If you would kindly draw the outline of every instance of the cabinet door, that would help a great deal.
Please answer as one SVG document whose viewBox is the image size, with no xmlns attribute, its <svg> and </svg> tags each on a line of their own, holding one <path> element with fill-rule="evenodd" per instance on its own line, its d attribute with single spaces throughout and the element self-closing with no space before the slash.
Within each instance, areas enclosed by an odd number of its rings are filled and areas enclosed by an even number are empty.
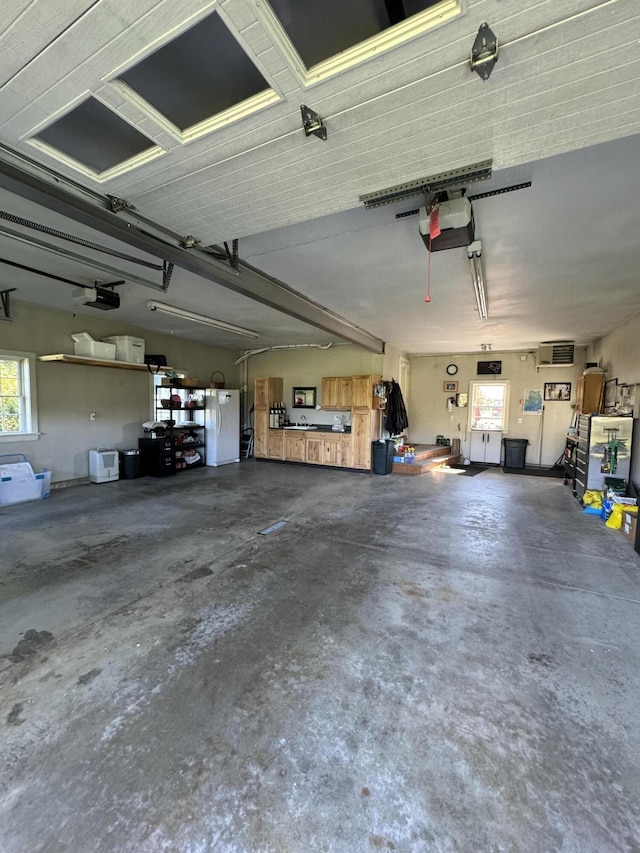
<svg viewBox="0 0 640 853">
<path fill-rule="evenodd" d="M 305 433 L 301 432 L 288 431 L 284 430 L 284 459 L 288 461 L 305 462 Z"/>
<path fill-rule="evenodd" d="M 340 463 L 341 467 L 352 467 L 352 440 L 351 435 L 344 435 L 340 437 Z"/>
<path fill-rule="evenodd" d="M 353 409 L 370 409 L 374 408 L 374 401 L 373 394 L 374 388 L 380 381 L 380 376 L 376 375 L 352 376 L 353 386 Z"/>
<path fill-rule="evenodd" d="M 269 429 L 267 439 L 267 450 L 268 458 L 273 459 L 278 459 L 282 460 L 284 457 L 284 434 L 283 430 L 277 429 Z"/>
<path fill-rule="evenodd" d="M 308 433 L 306 433 L 306 455 L 305 459 L 307 463 L 316 464 L 322 464 L 323 446 L 323 439 L 315 435 L 312 436 Z"/>
<path fill-rule="evenodd" d="M 338 383 L 338 390 L 337 408 L 347 410 L 351 410 L 353 403 L 353 377 L 339 377 L 337 381 Z"/>
<path fill-rule="evenodd" d="M 604 382 L 604 374 L 588 374 L 581 377 L 584 381 L 581 412 L 590 413 L 599 413 L 602 409 Z"/>
<path fill-rule="evenodd" d="M 322 409 L 334 409 L 337 407 L 338 393 L 338 377 L 323 377 L 322 382 Z"/>
<path fill-rule="evenodd" d="M 254 385 L 254 407 L 265 407 L 269 405 L 267 400 L 268 394 L 268 378 L 256 378 Z"/>
<path fill-rule="evenodd" d="M 256 458 L 267 458 L 267 453 L 268 417 L 268 412 L 266 408 L 254 409 L 254 454 Z"/>
<path fill-rule="evenodd" d="M 369 411 L 354 411 L 352 418 L 352 467 L 367 470 L 371 469 L 371 415 Z"/>
<path fill-rule="evenodd" d="M 322 444 L 322 458 L 323 464 L 337 466 L 340 464 L 340 436 L 336 435 L 337 436 L 324 436 Z"/>
<path fill-rule="evenodd" d="M 499 431 L 487 431 L 485 434 L 486 438 L 485 443 L 485 453 L 484 462 L 492 464 L 500 464 L 501 459 L 502 433 Z"/>
</svg>

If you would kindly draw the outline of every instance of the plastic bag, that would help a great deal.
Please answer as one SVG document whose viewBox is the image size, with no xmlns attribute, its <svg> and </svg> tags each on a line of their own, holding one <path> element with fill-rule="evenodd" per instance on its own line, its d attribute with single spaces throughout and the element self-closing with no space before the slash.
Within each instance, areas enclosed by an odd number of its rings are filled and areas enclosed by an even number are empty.
<svg viewBox="0 0 640 853">
<path fill-rule="evenodd" d="M 614 503 L 613 503 L 611 512 L 606 522 L 606 526 L 615 529 L 621 529 L 622 525 L 622 517 L 624 512 L 632 512 L 638 508 L 636 506 Z"/>
<path fill-rule="evenodd" d="M 586 490 L 582 498 L 583 505 L 599 509 L 602 507 L 603 499 L 603 495 L 602 491 L 596 490 Z"/>
</svg>

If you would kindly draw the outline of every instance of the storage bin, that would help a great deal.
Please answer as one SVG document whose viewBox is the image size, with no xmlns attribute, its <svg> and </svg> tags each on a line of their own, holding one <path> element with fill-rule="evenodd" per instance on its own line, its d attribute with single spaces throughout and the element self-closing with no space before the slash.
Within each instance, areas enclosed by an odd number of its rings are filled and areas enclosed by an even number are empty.
<svg viewBox="0 0 640 853">
<path fill-rule="evenodd" d="M 35 475 L 33 470 L 23 454 L 0 455 L 0 506 L 8 505 L 50 497 L 51 470 L 46 470 Z"/>
<path fill-rule="evenodd" d="M 115 360 L 131 363 L 140 364 L 144 364 L 145 348 L 145 343 L 144 339 L 130 336 L 107 336 L 101 341 L 115 345 Z"/>
<path fill-rule="evenodd" d="M 112 360 L 116 360 L 116 344 L 94 340 L 89 333 L 82 332 L 73 334 L 71 336 L 74 342 L 74 355 L 84 357 Z"/>
</svg>

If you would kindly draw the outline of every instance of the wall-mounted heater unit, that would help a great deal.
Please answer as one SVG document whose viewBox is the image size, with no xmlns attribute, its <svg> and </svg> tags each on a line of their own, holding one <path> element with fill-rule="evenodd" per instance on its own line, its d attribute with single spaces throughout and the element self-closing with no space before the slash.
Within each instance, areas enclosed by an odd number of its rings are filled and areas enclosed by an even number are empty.
<svg viewBox="0 0 640 853">
<path fill-rule="evenodd" d="M 574 355 L 575 347 L 574 342 L 564 341 L 548 342 L 540 344 L 537 353 L 537 367 L 565 367 L 574 365 Z"/>
<path fill-rule="evenodd" d="M 119 454 L 117 450 L 112 448 L 98 448 L 89 450 L 89 468 L 90 482 L 99 483 L 107 482 L 119 479 Z"/>
</svg>

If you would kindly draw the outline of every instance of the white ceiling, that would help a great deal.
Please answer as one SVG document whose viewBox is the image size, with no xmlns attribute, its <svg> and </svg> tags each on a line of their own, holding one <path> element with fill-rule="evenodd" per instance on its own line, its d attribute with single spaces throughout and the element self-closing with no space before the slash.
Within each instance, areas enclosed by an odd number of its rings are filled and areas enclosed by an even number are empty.
<svg viewBox="0 0 640 853">
<path fill-rule="evenodd" d="M 544 0 L 523 6 L 518 0 L 466 0 L 457 18 L 316 83 L 270 26 L 264 0 L 159 0 L 56 0 L 15 0 L 0 41 L 0 142 L 92 190 L 125 198 L 144 216 L 183 235 L 195 235 L 204 246 L 240 238 L 239 257 L 406 353 L 476 352 L 486 342 L 495 350 L 532 348 L 541 341 L 570 339 L 585 345 L 640 311 L 636 246 L 640 225 L 640 76 L 638 72 L 640 9 L 636 0 Z M 201 135 L 179 134 L 139 100 L 126 97 L 113 78 L 162 43 L 215 8 L 273 88 L 258 112 L 214 125 Z M 483 243 L 489 298 L 489 321 L 478 321 L 464 248 L 431 254 L 431 303 L 424 303 L 428 258 L 415 217 L 395 220 L 395 214 L 419 207 L 419 198 L 365 212 L 359 195 L 486 159 L 493 160 L 493 179 L 470 188 L 470 194 L 531 180 L 532 187 L 475 201 L 476 233 Z M 102 317 L 243 349 L 249 340 L 146 311 L 146 300 L 157 299 L 259 331 L 257 346 L 338 340 L 329 334 L 178 268 L 165 295 L 129 281 L 120 289 L 122 307 Z M 92 93 L 156 142 L 161 155 L 104 181 L 32 145 L 30 136 Z M 70 287 L 0 265 L 0 286 L 18 288 L 13 298 L 70 310 Z M 0 255 L 86 283 L 114 278 L 2 237 Z M 0 189 L 0 209 L 112 246 L 118 242 Z M 470 70 L 467 57 L 481 22 L 488 21 L 502 43 L 499 61 L 486 83 Z M 303 135 L 299 108 L 304 102 L 320 113 L 327 125 L 328 141 Z M 117 259 L 99 256 L 119 270 L 158 281 L 158 274 Z M 120 245 L 126 253 L 142 256 L 141 251 Z"/>
</svg>

